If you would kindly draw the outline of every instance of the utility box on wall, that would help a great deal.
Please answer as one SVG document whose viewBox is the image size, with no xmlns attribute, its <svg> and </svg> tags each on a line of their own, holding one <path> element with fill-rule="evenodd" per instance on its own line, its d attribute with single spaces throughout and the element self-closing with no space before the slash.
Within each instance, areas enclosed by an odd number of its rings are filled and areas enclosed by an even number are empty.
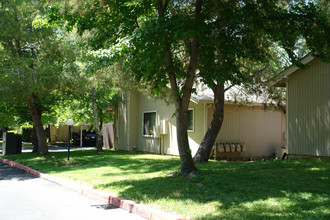
<svg viewBox="0 0 330 220">
<path fill-rule="evenodd" d="M 160 125 L 160 133 L 161 135 L 165 135 L 168 134 L 168 120 L 161 120 Z"/>
</svg>

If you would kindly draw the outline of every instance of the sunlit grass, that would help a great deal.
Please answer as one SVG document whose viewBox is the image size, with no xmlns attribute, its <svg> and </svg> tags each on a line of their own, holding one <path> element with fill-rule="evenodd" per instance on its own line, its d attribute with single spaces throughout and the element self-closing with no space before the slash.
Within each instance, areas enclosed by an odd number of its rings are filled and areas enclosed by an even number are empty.
<svg viewBox="0 0 330 220">
<path fill-rule="evenodd" d="M 107 151 L 102 154 L 98 154 L 93 150 L 88 151 L 75 151 L 71 153 L 71 160 L 67 161 L 65 152 L 52 152 L 46 157 L 37 157 L 33 154 L 29 153 L 7 156 L 7 158 L 17 161 L 45 173 L 51 174 L 75 180 L 94 187 L 144 204 L 148 204 L 166 211 L 173 212 L 195 219 L 326 219 L 330 219 L 330 160 L 285 160 L 259 161 L 252 163 L 240 162 L 211 161 L 206 164 L 197 165 L 201 175 L 188 181 L 184 176 L 167 176 L 179 170 L 180 162 L 178 157 L 146 154 L 138 154 Z"/>
</svg>

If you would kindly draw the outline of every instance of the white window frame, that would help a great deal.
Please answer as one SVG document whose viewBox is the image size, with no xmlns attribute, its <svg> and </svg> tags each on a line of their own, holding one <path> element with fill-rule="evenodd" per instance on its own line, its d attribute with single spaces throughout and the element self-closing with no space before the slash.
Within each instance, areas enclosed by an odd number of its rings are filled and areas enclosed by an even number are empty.
<svg viewBox="0 0 330 220">
<path fill-rule="evenodd" d="M 194 132 L 195 124 L 195 112 L 194 108 L 188 108 L 188 113 L 191 109 L 193 113 L 192 114 L 192 119 L 193 127 L 192 125 L 193 129 L 191 130 L 190 131 L 187 127 L 187 132 Z M 188 121 L 188 117 L 187 115 L 187 119 Z"/>
<path fill-rule="evenodd" d="M 155 137 L 155 133 L 158 131 L 156 131 L 157 123 L 157 112 L 156 110 L 153 110 L 149 111 L 143 111 L 142 114 L 142 136 L 145 137 Z M 154 113 L 156 114 L 155 121 L 155 127 L 154 134 L 152 135 L 148 135 L 144 134 L 144 115 L 147 113 Z"/>
</svg>

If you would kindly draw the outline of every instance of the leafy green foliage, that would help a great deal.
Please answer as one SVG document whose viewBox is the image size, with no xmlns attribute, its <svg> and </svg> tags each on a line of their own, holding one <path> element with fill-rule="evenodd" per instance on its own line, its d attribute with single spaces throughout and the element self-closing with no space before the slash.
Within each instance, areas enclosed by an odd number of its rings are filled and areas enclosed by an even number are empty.
<svg viewBox="0 0 330 220">
<path fill-rule="evenodd" d="M 56 123 L 65 122 L 69 119 L 73 119 L 77 125 L 88 123 L 93 127 L 93 120 L 92 101 L 91 103 L 92 98 L 90 93 L 86 90 L 79 93 L 75 91 L 74 94 L 69 95 L 55 106 L 54 105 L 53 110 L 56 116 Z M 114 120 L 114 114 L 106 112 L 106 110 L 112 107 L 117 105 L 117 93 L 110 88 L 112 87 L 106 87 L 109 89 L 105 89 L 100 87 L 96 93 L 96 98 L 99 109 L 98 113 L 99 115 L 99 120 L 101 124 L 111 122 Z"/>
<path fill-rule="evenodd" d="M 49 114 L 50 106 L 55 104 L 58 99 L 56 92 L 62 87 L 69 86 L 65 82 L 66 79 L 70 78 L 70 74 L 76 70 L 74 63 L 75 55 L 71 44 L 67 42 L 67 38 L 60 32 L 60 30 L 50 26 L 41 26 L 47 23 L 38 16 L 44 12 L 44 6 L 43 2 L 37 1 L 10 1 L 4 0 L 0 6 L 0 17 L 1 21 L 0 28 L 4 31 L 1 31 L 0 36 L 1 51 L 0 58 L 0 89 L 1 91 L 0 100 L 7 103 L 12 106 L 25 105 L 28 97 L 34 97 L 35 103 L 40 111 L 44 113 L 44 122 L 53 121 L 53 116 Z M 14 113 L 13 111 L 9 112 L 6 113 Z"/>
<path fill-rule="evenodd" d="M 261 69 L 271 62 L 276 62 L 276 58 L 272 52 L 275 42 L 278 47 L 282 47 L 294 63 L 298 63 L 298 59 L 301 58 L 301 54 L 296 54 L 297 43 L 301 38 L 305 39 L 310 50 L 322 57 L 328 56 L 326 51 L 329 51 L 329 40 L 324 40 L 327 36 L 326 32 L 329 28 L 329 23 L 323 15 L 319 13 L 322 9 L 313 3 L 291 2 L 284 4 L 277 1 L 258 1 L 254 2 L 246 1 L 241 1 L 239 4 L 233 1 L 228 3 L 220 2 L 211 8 L 218 8 L 218 11 L 209 14 L 208 20 L 215 21 L 205 24 L 206 37 L 202 39 L 201 54 L 200 58 L 201 64 L 201 74 L 208 85 L 212 85 L 212 80 L 216 79 L 220 82 L 224 82 L 227 80 L 234 84 L 247 83 L 253 83 L 253 72 L 257 69 Z M 324 38 L 323 45 L 318 41 L 312 40 L 313 37 Z M 247 63 L 253 68 L 245 68 Z M 313 30 L 316 26 L 321 30 Z"/>
<path fill-rule="evenodd" d="M 17 127 L 25 123 L 29 124 L 30 122 L 31 124 L 31 119 L 29 113 L 29 112 L 25 105 L 21 104 L 14 104 L 6 102 L 2 102 L 0 105 L 0 127 Z"/>
<path fill-rule="evenodd" d="M 68 1 L 64 4 L 54 4 L 49 11 L 48 18 L 50 22 L 67 21 L 66 27 L 70 30 L 76 27 L 79 34 L 83 35 L 87 29 L 93 33 L 88 39 L 88 45 L 94 49 L 109 48 L 110 62 L 115 62 L 117 58 L 124 59 L 124 66 L 132 71 L 133 76 L 139 81 L 143 80 L 152 84 L 156 92 L 168 84 L 167 72 L 171 71 L 175 72 L 177 79 L 185 79 L 191 51 L 191 39 L 195 33 L 200 39 L 199 71 L 201 76 L 208 85 L 212 87 L 213 79 L 222 82 L 229 81 L 234 84 L 247 83 L 253 83 L 251 75 L 254 71 L 241 67 L 248 62 L 255 67 L 263 67 L 275 59 L 270 52 L 274 42 L 285 50 L 291 60 L 296 63 L 302 55 L 294 52 L 300 37 L 304 38 L 309 49 L 318 56 L 328 59 L 329 43 L 329 22 L 326 8 L 327 4 L 320 2 L 297 2 L 289 1 L 285 2 L 273 1 L 204 1 L 202 7 L 202 17 L 200 21 L 195 21 L 191 19 L 194 15 L 194 2 L 186 1 L 167 1 L 163 19 L 158 16 L 156 2 L 151 0 L 139 1 L 128 0 L 108 2 L 92 0 L 88 1 Z M 165 46 L 169 41 L 173 57 L 173 67 L 166 66 Z M 176 91 L 181 94 L 185 93 L 184 83 L 178 85 L 180 90 Z M 100 61 L 105 65 L 109 65 L 106 60 Z M 112 49 L 117 45 L 117 50 Z"/>
<path fill-rule="evenodd" d="M 131 0 L 115 1 L 88 0 L 76 1 L 71 0 L 53 4 L 46 17 L 50 23 L 60 22 L 66 25 L 67 30 L 77 29 L 78 34 L 87 36 L 86 45 L 93 50 L 93 54 L 97 59 L 96 68 L 102 67 L 120 62 L 135 81 L 147 83 L 153 90 L 154 94 L 158 94 L 164 88 L 170 84 L 174 102 L 176 106 L 177 126 L 185 128 L 177 135 L 182 137 L 178 142 L 180 155 L 186 154 L 185 150 L 189 147 L 185 126 L 185 117 L 188 107 L 194 81 L 198 76 L 211 88 L 228 82 L 235 85 L 244 84 L 254 84 L 255 67 L 263 68 L 270 63 L 272 56 L 271 49 L 275 43 L 281 46 L 286 52 L 293 63 L 297 63 L 298 58 L 294 51 L 298 40 L 304 38 L 311 52 L 327 60 L 329 48 L 329 22 L 320 3 L 301 1 L 218 1 L 212 0 L 202 1 L 198 0 L 194 1 Z M 181 161 L 191 161 L 187 158 Z M 92 70 L 95 66 L 89 66 Z"/>
</svg>

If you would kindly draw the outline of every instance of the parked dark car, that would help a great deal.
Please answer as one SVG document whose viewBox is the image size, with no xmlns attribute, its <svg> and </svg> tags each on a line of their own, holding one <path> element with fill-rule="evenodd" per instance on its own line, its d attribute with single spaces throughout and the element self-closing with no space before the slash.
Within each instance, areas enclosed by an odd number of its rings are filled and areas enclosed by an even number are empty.
<svg viewBox="0 0 330 220">
<path fill-rule="evenodd" d="M 83 139 L 83 145 L 86 146 L 96 146 L 96 135 L 95 131 L 88 131 L 84 134 Z"/>
</svg>

